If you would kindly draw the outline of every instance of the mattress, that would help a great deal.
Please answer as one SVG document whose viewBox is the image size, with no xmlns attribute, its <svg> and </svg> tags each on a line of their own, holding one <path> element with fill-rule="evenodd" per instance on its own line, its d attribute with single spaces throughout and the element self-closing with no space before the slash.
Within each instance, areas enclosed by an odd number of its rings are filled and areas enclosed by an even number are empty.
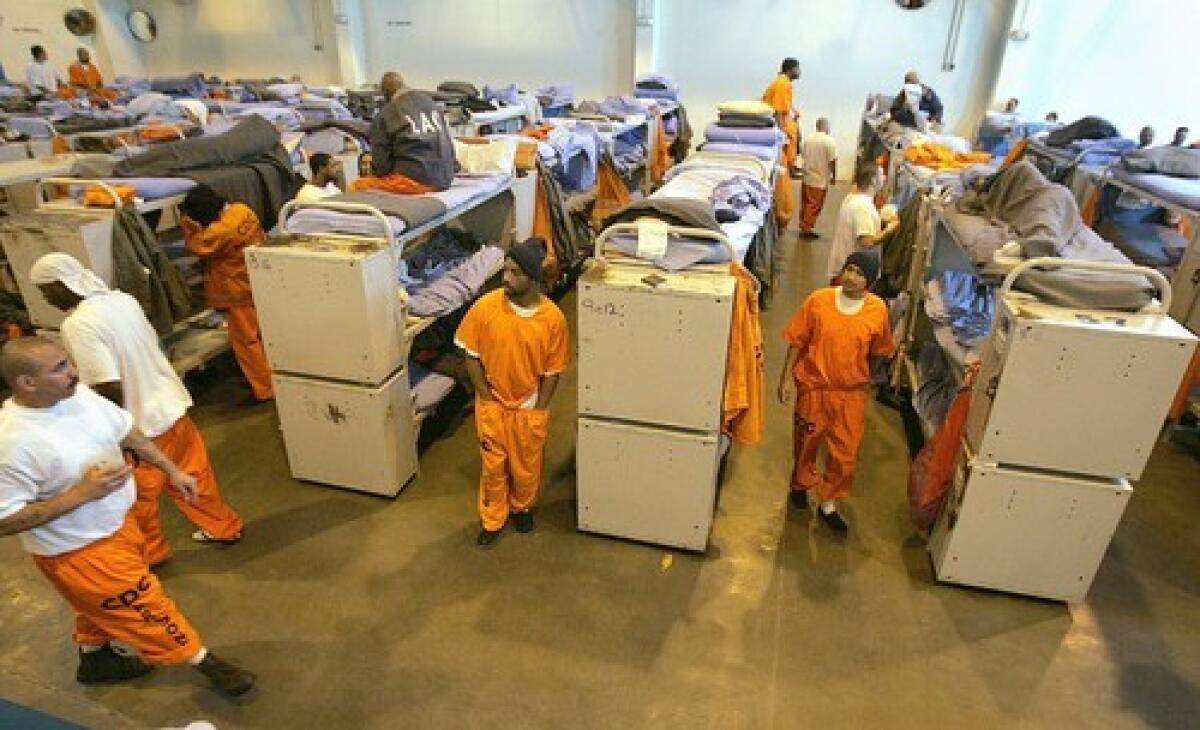
<svg viewBox="0 0 1200 730">
<path fill-rule="evenodd" d="M 1138 173 L 1115 167 L 1112 172 L 1114 178 L 1130 184 L 1162 199 L 1200 213 L 1200 179 L 1181 178 L 1155 173 Z"/>
<path fill-rule="evenodd" d="M 398 236 L 407 230 L 425 223 L 473 201 L 490 196 L 510 181 L 510 175 L 472 176 L 455 176 L 451 188 L 441 192 L 407 196 L 374 191 L 363 191 L 337 196 L 330 201 L 359 202 L 374 205 L 382 210 L 392 226 L 393 235 Z M 296 211 L 289 216 L 287 228 L 289 232 L 306 234 L 339 233 L 355 235 L 376 236 L 380 234 L 380 225 L 374 216 L 309 206 Z M 415 198 L 436 201 L 441 206 L 406 206 L 404 215 L 388 215 L 390 206 L 385 203 L 388 198 L 397 199 L 396 202 L 411 202 Z"/>
<path fill-rule="evenodd" d="M 190 178 L 176 177 L 131 177 L 129 178 L 107 178 L 103 181 L 111 185 L 129 185 L 134 187 L 136 197 L 149 201 L 156 200 L 186 193 L 198 184 Z"/>
</svg>

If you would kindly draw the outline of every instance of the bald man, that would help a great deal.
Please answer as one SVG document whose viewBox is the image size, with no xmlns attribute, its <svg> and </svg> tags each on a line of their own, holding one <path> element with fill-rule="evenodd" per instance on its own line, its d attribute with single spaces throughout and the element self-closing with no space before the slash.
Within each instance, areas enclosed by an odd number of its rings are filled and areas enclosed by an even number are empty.
<svg viewBox="0 0 1200 730">
<path fill-rule="evenodd" d="M 353 185 L 354 190 L 375 189 L 404 194 L 442 191 L 450 188 L 457 166 L 453 145 L 447 120 L 428 94 L 407 87 L 399 73 L 387 71 L 382 78 L 380 86 L 386 102 L 372 123 L 369 136 L 372 159 L 372 175 L 361 178 Z"/>
<path fill-rule="evenodd" d="M 817 120 L 815 133 L 806 136 L 802 145 L 803 171 L 801 191 L 801 204 L 800 237 L 813 240 L 819 236 L 814 229 L 817 220 L 823 208 L 828 187 L 836 181 L 836 165 L 837 155 L 836 144 L 830 133 L 830 126 L 828 120 L 822 117 Z"/>
<path fill-rule="evenodd" d="M 132 415 L 80 383 L 74 366 L 62 346 L 40 336 L 12 339 L 0 349 L 0 373 L 13 393 L 0 410 L 0 536 L 18 535 L 37 567 L 74 611 L 74 639 L 80 650 L 76 681 L 87 684 L 126 680 L 146 674 L 154 665 L 189 664 L 205 675 L 219 693 L 234 697 L 251 690 L 256 676 L 209 653 L 196 631 L 166 593 L 144 558 L 141 533 L 130 512 L 136 497 L 132 470 L 123 460 L 126 449 L 165 473 L 172 486 L 188 496 L 196 493 L 196 479 L 178 468 L 135 426 Z M 141 658 L 117 653 L 110 643 L 115 640 L 135 650 Z"/>
<path fill-rule="evenodd" d="M 116 90 L 104 87 L 102 76 L 97 66 L 92 63 L 89 50 L 80 46 L 77 50 L 77 60 L 68 68 L 70 85 L 73 89 L 86 91 L 93 101 L 108 103 L 115 101 L 119 95 Z"/>
</svg>

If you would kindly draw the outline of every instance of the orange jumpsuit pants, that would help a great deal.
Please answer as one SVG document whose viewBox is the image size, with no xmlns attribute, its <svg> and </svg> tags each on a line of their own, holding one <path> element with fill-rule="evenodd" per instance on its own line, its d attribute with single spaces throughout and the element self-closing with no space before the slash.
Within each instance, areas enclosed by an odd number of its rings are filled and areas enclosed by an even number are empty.
<svg viewBox="0 0 1200 730">
<path fill-rule="evenodd" d="M 791 481 L 792 489 L 801 491 L 812 490 L 821 501 L 844 499 L 849 496 L 858 452 L 865 430 L 866 404 L 866 389 L 812 389 L 799 384 L 794 415 L 794 466 Z M 822 445 L 826 446 L 826 457 L 823 474 L 817 470 L 817 456 Z"/>
<path fill-rule="evenodd" d="M 224 539 L 236 537 L 242 530 L 243 522 L 222 498 L 201 434 L 189 416 L 185 414 L 169 429 L 152 440 L 163 454 L 185 472 L 193 476 L 197 482 L 197 501 L 189 502 L 182 493 L 170 485 L 166 474 L 156 467 L 140 461 L 133 470 L 137 488 L 137 499 L 131 511 L 144 538 L 144 551 L 147 564 L 155 565 L 170 557 L 171 549 L 162 530 L 158 515 L 159 498 L 164 489 L 179 509 L 192 523 L 214 537 Z"/>
<path fill-rule="evenodd" d="M 776 175 L 776 179 L 774 187 L 774 207 L 777 230 L 781 233 L 786 229 L 795 212 L 795 206 L 793 182 L 790 176 L 786 171 Z"/>
<path fill-rule="evenodd" d="M 172 601 L 145 561 L 142 549 L 142 537 L 132 516 L 127 516 L 123 525 L 116 533 L 79 549 L 56 556 L 33 556 L 36 565 L 74 611 L 74 640 L 80 645 L 101 645 L 111 640 L 117 640 L 135 649 L 147 663 L 160 665 L 181 663 L 193 657 L 203 646 L 200 636 Z"/>
<path fill-rule="evenodd" d="M 806 232 L 812 231 L 823 208 L 828 188 L 820 188 L 801 184 L 801 211 L 800 230 Z"/>
<path fill-rule="evenodd" d="M 511 409 L 496 401 L 485 401 L 476 399 L 475 417 L 482 458 L 482 470 L 479 490 L 478 507 L 484 529 L 495 531 L 503 527 L 511 512 L 520 512 L 530 509 L 538 496 L 543 472 L 544 448 L 548 431 L 549 412 L 545 410 Z"/>
<path fill-rule="evenodd" d="M 242 372 L 250 385 L 256 399 L 265 400 L 273 397 L 273 386 L 270 369 L 261 336 L 255 306 L 251 304 L 230 306 L 226 310 L 226 318 L 231 348 Z"/>
<path fill-rule="evenodd" d="M 786 115 L 783 123 L 782 130 L 785 134 L 786 138 L 783 149 L 784 160 L 789 174 L 797 162 L 799 151 L 799 130 L 797 121 L 790 114 Z"/>
</svg>

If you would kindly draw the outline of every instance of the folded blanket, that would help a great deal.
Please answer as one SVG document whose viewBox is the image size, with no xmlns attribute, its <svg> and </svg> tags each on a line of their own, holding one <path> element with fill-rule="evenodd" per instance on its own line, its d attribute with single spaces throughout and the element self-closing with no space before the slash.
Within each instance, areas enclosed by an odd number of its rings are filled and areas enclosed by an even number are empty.
<svg viewBox="0 0 1200 730">
<path fill-rule="evenodd" d="M 702 150 L 707 151 L 751 155 L 766 161 L 773 161 L 777 159 L 779 154 L 775 147 L 731 142 L 707 142 L 702 145 Z"/>
<path fill-rule="evenodd" d="M 383 232 L 377 219 L 373 216 L 339 211 L 323 208 L 302 208 L 291 214 L 287 220 L 288 232 L 294 234 L 314 234 L 335 233 L 362 236 L 381 237 Z M 391 227 L 393 236 L 399 237 L 406 229 L 404 221 L 394 216 L 389 216 L 388 221 Z"/>
<path fill-rule="evenodd" d="M 505 255 L 503 249 L 489 245 L 482 248 L 475 254 L 446 269 L 441 276 L 407 287 L 410 312 L 418 316 L 443 316 L 457 310 L 475 298 L 484 285 L 499 271 Z"/>
<path fill-rule="evenodd" d="M 752 100 L 750 101 L 729 101 L 723 102 L 718 105 L 718 112 L 728 112 L 754 116 L 761 116 L 769 118 L 774 118 L 775 110 L 770 106 L 761 101 Z"/>
<path fill-rule="evenodd" d="M 758 145 L 769 147 L 776 147 L 784 141 L 784 134 L 777 127 L 763 128 L 736 128 L 724 127 L 712 122 L 705 130 L 705 136 L 707 140 L 715 142 L 727 142 Z"/>
<path fill-rule="evenodd" d="M 722 127 L 737 128 L 772 128 L 776 126 L 776 121 L 772 118 L 768 118 L 757 115 L 747 115 L 725 112 L 727 113 L 720 113 L 717 124 Z"/>
<path fill-rule="evenodd" d="M 604 227 L 608 227 L 617 223 L 632 222 L 644 217 L 654 218 L 678 226 L 708 229 L 719 232 L 722 230 L 714 215 L 711 203 L 707 200 L 684 198 L 656 197 L 634 201 L 615 212 L 604 221 Z"/>
<path fill-rule="evenodd" d="M 373 190 L 362 190 L 362 191 L 342 193 L 328 198 L 329 202 L 357 203 L 370 205 L 378 209 L 386 215 L 398 218 L 404 222 L 408 228 L 414 228 L 445 214 L 447 209 L 444 203 L 436 198 L 422 195 L 401 195 Z"/>
</svg>

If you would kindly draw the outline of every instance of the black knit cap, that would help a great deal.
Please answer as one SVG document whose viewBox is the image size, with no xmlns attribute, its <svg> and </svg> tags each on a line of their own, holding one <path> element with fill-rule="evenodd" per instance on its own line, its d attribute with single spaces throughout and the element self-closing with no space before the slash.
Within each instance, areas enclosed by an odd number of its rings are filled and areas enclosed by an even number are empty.
<svg viewBox="0 0 1200 730">
<path fill-rule="evenodd" d="M 511 246 L 507 253 L 507 257 L 513 260 L 527 276 L 535 280 L 540 281 L 542 277 L 542 266 L 546 255 L 547 249 L 545 240 L 540 237 L 531 237 L 525 241 Z"/>
<path fill-rule="evenodd" d="M 867 280 L 867 287 L 873 285 L 878 277 L 880 265 L 879 258 L 875 253 L 868 251 L 855 251 L 849 255 L 843 265 L 843 271 L 848 265 L 853 264 L 863 273 Z"/>
</svg>

